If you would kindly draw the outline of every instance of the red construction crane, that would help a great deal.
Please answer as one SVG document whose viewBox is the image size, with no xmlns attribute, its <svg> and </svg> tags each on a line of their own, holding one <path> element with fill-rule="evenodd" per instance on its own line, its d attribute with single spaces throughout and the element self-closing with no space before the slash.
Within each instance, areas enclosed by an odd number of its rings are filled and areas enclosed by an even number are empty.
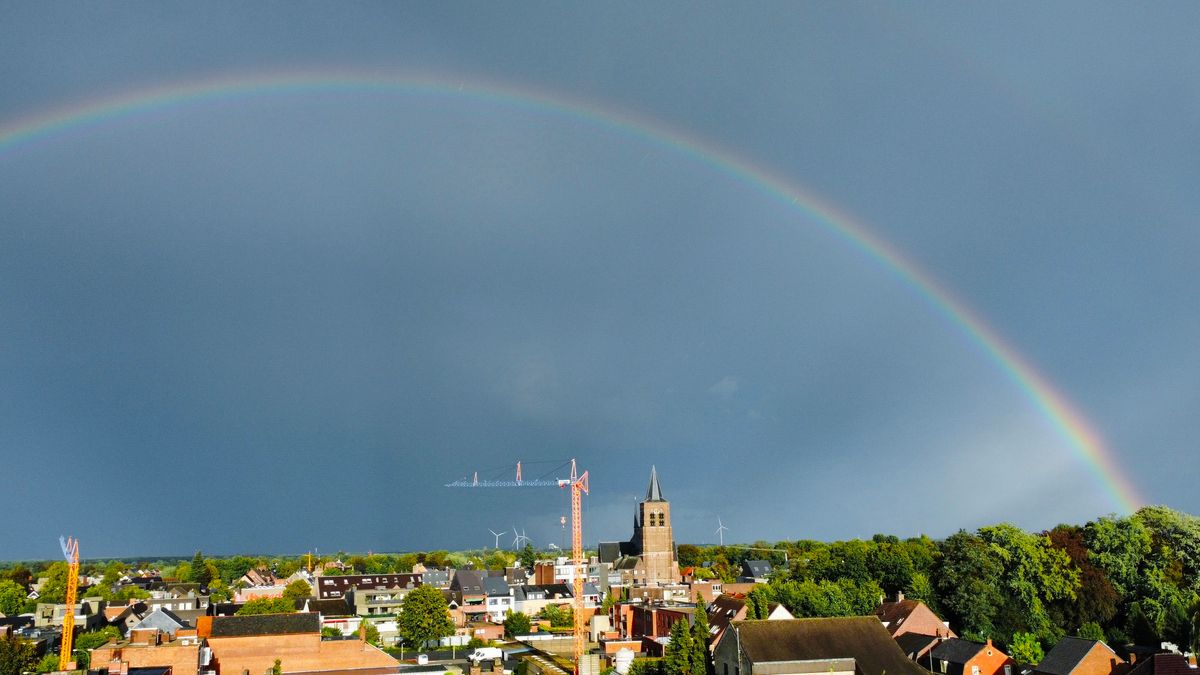
<svg viewBox="0 0 1200 675">
<path fill-rule="evenodd" d="M 586 568 L 583 557 L 581 498 L 583 494 L 589 494 L 589 472 L 578 473 L 576 459 L 570 459 L 570 477 L 566 479 L 540 479 L 523 480 L 521 462 L 517 461 L 515 480 L 479 480 L 478 472 L 474 472 L 470 480 L 464 478 L 447 484 L 446 487 L 549 487 L 570 488 L 572 505 L 572 546 L 574 609 L 574 638 L 573 653 L 576 675 L 580 674 L 586 639 L 586 626 L 583 614 L 584 580 L 586 576 Z"/>
</svg>

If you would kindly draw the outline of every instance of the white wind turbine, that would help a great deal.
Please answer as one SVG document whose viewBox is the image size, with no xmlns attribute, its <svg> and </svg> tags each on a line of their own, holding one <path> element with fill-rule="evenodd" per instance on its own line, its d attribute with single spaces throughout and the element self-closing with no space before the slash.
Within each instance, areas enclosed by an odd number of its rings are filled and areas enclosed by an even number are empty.
<svg viewBox="0 0 1200 675">
<path fill-rule="evenodd" d="M 499 537 L 507 532 L 501 532 L 497 533 L 489 528 L 489 532 L 494 535 L 495 539 L 495 548 L 499 550 Z"/>
<path fill-rule="evenodd" d="M 723 524 L 720 518 L 718 516 L 718 527 L 715 532 L 719 537 L 720 545 L 724 546 L 723 545 L 723 535 L 724 531 L 728 529 Z"/>
<path fill-rule="evenodd" d="M 524 530 L 522 529 L 518 539 L 519 544 L 530 544 L 532 543 L 529 537 L 527 537 Z"/>
</svg>

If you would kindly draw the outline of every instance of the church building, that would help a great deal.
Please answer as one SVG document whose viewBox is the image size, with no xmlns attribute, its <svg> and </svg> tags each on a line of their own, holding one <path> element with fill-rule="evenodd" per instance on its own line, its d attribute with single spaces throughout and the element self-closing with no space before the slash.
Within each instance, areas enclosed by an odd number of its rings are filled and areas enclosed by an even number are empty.
<svg viewBox="0 0 1200 675">
<path fill-rule="evenodd" d="M 625 542 L 600 542 L 599 551 L 600 563 L 611 563 L 614 570 L 621 571 L 624 577 L 628 572 L 633 583 L 639 585 L 675 583 L 681 581 L 671 523 L 670 504 L 663 496 L 657 476 L 656 469 L 652 467 L 649 486 L 645 498 L 637 506 L 634 517 L 634 529 L 632 538 Z"/>
</svg>

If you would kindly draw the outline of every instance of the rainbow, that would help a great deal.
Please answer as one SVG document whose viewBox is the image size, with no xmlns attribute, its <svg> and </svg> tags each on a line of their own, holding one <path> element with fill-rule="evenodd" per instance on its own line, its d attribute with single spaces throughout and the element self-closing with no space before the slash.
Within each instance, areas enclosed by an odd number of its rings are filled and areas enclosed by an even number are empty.
<svg viewBox="0 0 1200 675">
<path fill-rule="evenodd" d="M 689 157 L 792 208 L 835 237 L 880 265 L 915 293 L 960 332 L 1020 390 L 1090 472 L 1118 512 L 1134 512 L 1143 502 L 1133 484 L 1125 477 L 1099 433 L 1063 395 L 974 311 L 925 271 L 850 216 L 804 188 L 726 149 L 648 119 L 533 88 L 473 81 L 455 76 L 419 74 L 383 74 L 361 71 L 308 71 L 300 72 L 228 76 L 135 91 L 110 98 L 92 100 L 0 126 L 0 157 L 36 142 L 106 124 L 119 119 L 211 101 L 290 94 L 307 95 L 318 92 L 401 95 L 429 94 L 446 97 L 460 97 L 577 118 Z"/>
</svg>

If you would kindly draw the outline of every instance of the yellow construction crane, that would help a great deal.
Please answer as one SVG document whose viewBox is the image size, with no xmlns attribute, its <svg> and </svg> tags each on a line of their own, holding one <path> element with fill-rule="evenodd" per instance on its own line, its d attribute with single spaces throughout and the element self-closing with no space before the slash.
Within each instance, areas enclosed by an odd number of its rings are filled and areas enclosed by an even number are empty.
<svg viewBox="0 0 1200 675">
<path fill-rule="evenodd" d="M 572 548 L 574 607 L 573 653 L 576 675 L 581 672 L 583 655 L 586 641 L 586 625 L 583 613 L 584 582 L 586 575 L 586 568 L 583 555 L 581 499 L 583 494 L 589 494 L 589 472 L 578 473 L 576 459 L 570 459 L 570 478 L 549 480 L 543 478 L 528 480 L 523 478 L 521 462 L 517 461 L 515 480 L 480 480 L 476 471 L 470 480 L 464 478 L 447 484 L 446 487 L 552 487 L 567 488 L 571 489 L 572 513 Z M 558 468 L 565 467 L 565 463 Z"/>
<path fill-rule="evenodd" d="M 65 602 L 66 608 L 63 619 L 61 645 L 58 670 L 63 671 L 69 670 L 72 663 L 72 650 L 74 633 L 75 607 L 77 593 L 79 569 L 78 539 L 60 537 L 60 544 L 68 565 Z"/>
</svg>

